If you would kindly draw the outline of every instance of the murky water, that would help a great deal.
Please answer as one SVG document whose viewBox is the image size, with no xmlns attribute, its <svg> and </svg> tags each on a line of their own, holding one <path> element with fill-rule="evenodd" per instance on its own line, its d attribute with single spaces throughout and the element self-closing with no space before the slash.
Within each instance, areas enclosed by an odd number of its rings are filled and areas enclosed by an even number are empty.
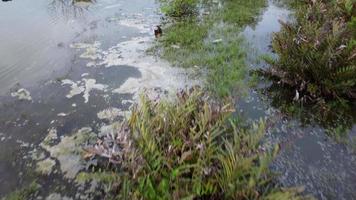
<svg viewBox="0 0 356 200">
<path fill-rule="evenodd" d="M 68 0 L 14 0 L 0 3 L 0 193 L 0 197 L 35 180 L 42 186 L 39 196 L 45 197 L 54 192 L 78 199 L 85 199 L 89 198 L 84 189 L 69 178 L 78 169 L 85 169 L 83 165 L 62 164 L 67 158 L 55 151 L 57 147 L 63 147 L 63 141 L 71 141 L 72 133 L 82 133 L 90 130 L 98 134 L 105 134 L 114 120 L 123 118 L 133 100 L 137 99 L 137 94 L 145 88 L 151 89 L 154 96 L 159 91 L 180 88 L 194 83 L 189 77 L 189 72 L 176 68 L 172 68 L 164 61 L 146 55 L 145 50 L 154 42 L 152 28 L 160 22 L 157 3 L 153 0 L 97 0 L 92 3 L 74 3 Z M 282 151 L 272 167 L 281 174 L 280 179 L 281 183 L 287 186 L 304 185 L 307 193 L 311 193 L 321 199 L 356 199 L 356 157 L 347 145 L 338 143 L 325 134 L 325 129 L 321 126 L 302 123 L 298 118 L 288 117 L 272 106 L 272 100 L 255 90 L 250 90 L 247 98 L 237 103 L 242 116 L 252 120 L 266 118 L 269 122 L 268 142 L 273 143 L 281 142 Z M 264 67 L 264 63 L 256 63 L 256 58 L 260 55 L 271 51 L 269 47 L 272 33 L 280 30 L 279 19 L 288 20 L 290 11 L 270 3 L 255 26 L 247 27 L 243 33 L 253 48 L 248 57 L 251 68 Z M 48 159 L 55 163 L 48 176 L 35 173 L 38 163 Z M 44 141 L 48 140 L 51 135 L 54 145 L 50 148 Z M 356 125 L 349 131 L 356 136 Z M 262 88 L 269 83 L 260 83 Z M 40 155 L 34 156 L 38 151 Z"/>
<path fill-rule="evenodd" d="M 304 186 L 306 193 L 312 194 L 319 199 L 352 199 L 356 198 L 356 155 L 350 146 L 337 142 L 326 134 L 326 130 L 315 122 L 309 123 L 304 123 L 299 118 L 287 116 L 274 107 L 272 102 L 279 101 L 260 93 L 261 89 L 268 87 L 270 83 L 261 82 L 258 90 L 250 90 L 247 98 L 238 102 L 238 108 L 244 117 L 251 120 L 262 118 L 267 119 L 269 128 L 268 133 L 268 140 L 272 143 L 280 142 L 281 146 L 281 152 L 274 163 L 272 167 L 276 172 L 280 173 L 280 180 L 283 185 L 288 186 Z M 255 61 L 261 55 L 267 54 L 273 57 L 270 46 L 272 34 L 280 30 L 279 20 L 285 21 L 292 20 L 290 16 L 291 12 L 283 8 L 277 6 L 270 0 L 269 5 L 262 15 L 260 20 L 254 27 L 248 27 L 244 30 L 243 34 L 252 48 L 248 56 L 251 69 L 266 67 L 266 63 Z M 355 115 L 349 119 L 353 125 L 346 135 L 356 136 L 356 126 Z"/>
<path fill-rule="evenodd" d="M 84 188 L 73 181 L 73 174 L 86 167 L 81 163 L 73 163 L 78 157 L 69 157 L 55 148 L 73 148 L 75 144 L 69 136 L 90 130 L 97 134 L 103 134 L 110 128 L 110 124 L 115 120 L 123 118 L 132 102 L 142 90 L 149 89 L 149 94 L 158 95 L 159 91 L 172 90 L 184 87 L 192 82 L 188 77 L 189 72 L 176 68 L 171 68 L 167 62 L 148 56 L 145 52 L 154 41 L 153 28 L 161 21 L 157 3 L 153 0 L 97 0 L 92 3 L 75 3 L 69 0 L 15 0 L 7 2 L 0 2 L 0 141 L 0 198 L 5 195 L 35 180 L 41 185 L 40 196 L 45 197 L 54 192 L 78 199 L 89 199 Z M 37 171 L 39 165 L 46 167 L 44 171 L 48 176 Z M 47 139 L 52 144 L 48 146 Z"/>
</svg>

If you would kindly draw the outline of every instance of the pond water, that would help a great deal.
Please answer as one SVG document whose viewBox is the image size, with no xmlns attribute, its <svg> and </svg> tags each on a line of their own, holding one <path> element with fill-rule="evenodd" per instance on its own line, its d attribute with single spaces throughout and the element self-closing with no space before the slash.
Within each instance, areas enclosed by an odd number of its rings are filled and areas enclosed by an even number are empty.
<svg viewBox="0 0 356 200">
<path fill-rule="evenodd" d="M 0 2 L 0 154 L 0 198 L 17 189 L 27 185 L 34 180 L 42 186 L 39 196 L 44 197 L 60 194 L 77 199 L 88 199 L 87 189 L 73 181 L 73 174 L 86 167 L 81 163 L 72 163 L 78 159 L 58 151 L 58 148 L 76 148 L 76 138 L 70 137 L 73 133 L 79 135 L 91 132 L 103 134 L 110 130 L 113 121 L 123 118 L 140 91 L 146 89 L 150 95 L 156 96 L 165 91 L 171 91 L 198 83 L 200 80 L 191 80 L 190 71 L 170 67 L 169 63 L 144 53 L 154 42 L 153 29 L 160 21 L 161 16 L 158 11 L 158 3 L 154 0 L 97 0 L 93 3 L 83 2 L 75 3 L 69 0 L 13 0 L 6 2 Z M 299 118 L 287 116 L 271 105 L 273 100 L 254 89 L 250 89 L 247 97 L 237 102 L 238 109 L 244 118 L 254 120 L 266 117 L 269 125 L 267 142 L 272 144 L 280 142 L 282 151 L 271 168 L 282 174 L 279 179 L 282 184 L 287 186 L 304 185 L 307 193 L 311 193 L 320 199 L 356 199 L 356 156 L 348 146 L 337 142 L 325 134 L 325 128 L 316 124 L 302 123 Z M 280 30 L 279 19 L 290 20 L 288 10 L 269 2 L 258 23 L 245 29 L 243 34 L 252 48 L 248 58 L 251 69 L 265 67 L 264 63 L 255 61 L 260 54 L 270 53 L 270 45 L 272 33 Z M 355 120 L 349 133 L 356 136 Z M 37 173 L 39 163 L 46 163 L 44 169 Z M 270 83 L 261 83 L 259 88 L 263 88 Z"/>
<path fill-rule="evenodd" d="M 153 28 L 161 22 L 157 3 L 153 0 L 98 0 L 92 3 L 85 1 L 76 3 L 70 0 L 14 0 L 0 3 L 0 114 L 0 198 L 13 191 L 27 185 L 34 180 L 41 185 L 40 196 L 45 197 L 54 192 L 72 197 L 87 199 L 83 188 L 73 181 L 73 174 L 86 167 L 78 161 L 78 155 L 72 156 L 56 150 L 61 147 L 65 150 L 76 148 L 76 143 L 68 142 L 64 146 L 64 141 L 76 140 L 68 136 L 74 133 L 81 133 L 91 129 L 92 132 L 103 134 L 109 130 L 113 121 L 123 118 L 132 103 L 143 89 L 153 96 L 159 95 L 164 91 L 174 91 L 194 83 L 189 77 L 189 71 L 170 67 L 168 63 L 144 53 L 154 41 Z M 47 145 L 48 139 L 52 146 Z"/>
<path fill-rule="evenodd" d="M 319 199 L 352 199 L 356 198 L 356 158 L 355 149 L 345 144 L 338 142 L 326 133 L 328 128 L 322 125 L 329 122 L 312 113 L 302 113 L 298 116 L 284 114 L 277 107 L 273 106 L 275 101 L 280 102 L 279 96 L 274 97 L 271 93 L 264 94 L 266 89 L 272 85 L 268 82 L 260 82 L 256 89 L 250 89 L 246 98 L 237 102 L 238 108 L 244 118 L 251 120 L 257 120 L 264 117 L 267 121 L 268 131 L 268 137 L 267 142 L 272 144 L 279 143 L 281 148 L 281 152 L 271 167 L 280 174 L 279 179 L 282 184 L 286 186 L 304 186 L 306 194 L 312 194 Z M 247 27 L 242 34 L 246 39 L 249 47 L 252 47 L 248 55 L 248 60 L 250 69 L 265 68 L 267 64 L 260 61 L 255 61 L 262 55 L 267 55 L 277 57 L 271 51 L 271 40 L 273 36 L 273 32 L 278 32 L 280 29 L 279 19 L 285 22 L 292 20 L 292 13 L 285 8 L 279 6 L 271 0 L 268 6 L 263 13 L 260 20 L 256 25 Z M 341 118 L 332 122 L 341 124 L 346 123 L 352 127 L 347 129 L 344 137 L 349 141 L 356 136 L 356 107 L 352 106 L 347 112 L 349 115 L 341 116 Z M 317 120 L 304 120 L 309 117 L 312 118 L 317 118 Z"/>
</svg>

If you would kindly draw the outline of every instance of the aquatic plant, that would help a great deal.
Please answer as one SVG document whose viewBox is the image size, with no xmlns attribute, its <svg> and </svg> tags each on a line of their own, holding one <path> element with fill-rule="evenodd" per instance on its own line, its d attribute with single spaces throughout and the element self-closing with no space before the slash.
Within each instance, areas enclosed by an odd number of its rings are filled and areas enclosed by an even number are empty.
<svg viewBox="0 0 356 200">
<path fill-rule="evenodd" d="M 243 27 L 256 21 L 257 17 L 261 10 L 266 4 L 265 0 L 249 1 L 243 0 L 229 1 L 210 1 L 202 1 L 195 7 L 199 7 L 199 15 L 194 15 L 177 20 L 164 27 L 164 33 L 157 44 L 156 49 L 162 49 L 162 51 L 158 51 L 161 56 L 177 66 L 191 68 L 199 69 L 207 72 L 207 82 L 206 87 L 219 96 L 228 96 L 233 91 L 240 86 L 246 72 L 245 63 L 245 53 L 243 49 L 243 40 L 239 33 L 240 33 Z"/>
<path fill-rule="evenodd" d="M 166 14 L 168 16 L 178 18 L 187 17 L 195 15 L 197 11 L 197 7 L 196 6 L 198 2 L 197 0 L 160 0 L 161 4 L 162 4 L 161 8 L 162 12 Z"/>
<path fill-rule="evenodd" d="M 105 157 L 113 165 L 118 178 L 114 179 L 116 187 L 111 194 L 120 199 L 198 199 L 202 198 L 209 199 L 276 199 L 299 199 L 298 190 L 282 188 L 275 184 L 273 175 L 269 169 L 269 164 L 279 149 L 273 147 L 271 151 L 263 149 L 261 141 L 265 131 L 263 121 L 249 126 L 244 124 L 237 119 L 232 117 L 233 107 L 229 101 L 222 103 L 216 102 L 199 89 L 194 90 L 178 92 L 175 102 L 149 100 L 146 96 L 142 96 L 141 103 L 133 108 L 131 116 L 118 130 L 115 134 L 100 142 L 93 148 L 86 151 L 94 156 Z"/>
<path fill-rule="evenodd" d="M 34 181 L 27 186 L 17 190 L 11 193 L 7 196 L 1 199 L 6 200 L 24 200 L 34 198 L 38 192 L 40 187 L 41 186 Z"/>
<path fill-rule="evenodd" d="M 284 86 L 288 86 L 293 92 L 294 100 L 317 103 L 322 100 L 339 99 L 347 99 L 352 101 L 356 99 L 356 29 L 356 3 L 351 0 L 328 1 L 326 0 L 308 0 L 305 4 L 299 5 L 296 14 L 296 19 L 289 23 L 281 22 L 282 26 L 282 30 L 274 35 L 273 42 L 273 48 L 278 56 L 277 60 L 269 60 L 271 67 L 264 72 L 278 83 Z"/>
</svg>

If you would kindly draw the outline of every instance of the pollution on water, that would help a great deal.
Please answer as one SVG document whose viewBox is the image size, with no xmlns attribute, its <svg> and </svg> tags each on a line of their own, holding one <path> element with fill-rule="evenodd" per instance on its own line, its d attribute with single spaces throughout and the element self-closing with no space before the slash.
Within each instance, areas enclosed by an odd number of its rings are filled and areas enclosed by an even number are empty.
<svg viewBox="0 0 356 200">
<path fill-rule="evenodd" d="M 356 2 L 352 0 L 328 1 L 324 0 L 55 0 L 1 0 L 0 5 L 0 200 L 26 200 L 147 199 L 321 199 L 356 199 Z"/>
</svg>

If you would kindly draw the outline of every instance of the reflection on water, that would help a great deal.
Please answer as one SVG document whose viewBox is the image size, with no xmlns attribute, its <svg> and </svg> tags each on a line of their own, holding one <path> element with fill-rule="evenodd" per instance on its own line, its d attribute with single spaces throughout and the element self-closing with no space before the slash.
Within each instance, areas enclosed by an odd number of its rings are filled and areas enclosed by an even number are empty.
<svg viewBox="0 0 356 200">
<path fill-rule="evenodd" d="M 91 4 L 97 2 L 94 0 L 81 0 L 83 1 L 77 0 L 52 0 L 49 4 L 48 8 L 52 15 L 57 16 L 63 16 L 67 19 L 74 19 L 78 17 L 83 16 L 84 11 L 88 11 L 89 7 Z"/>
<path fill-rule="evenodd" d="M 13 1 L 6 3 L 0 5 L 0 11 L 1 15 L 0 22 L 1 27 L 0 32 L 0 42 L 1 46 L 0 51 L 1 58 L 0 63 L 0 95 L 7 93 L 11 87 L 17 84 L 28 87 L 32 86 L 40 80 L 51 75 L 60 75 L 66 67 L 68 67 L 72 58 L 71 54 L 65 47 L 77 36 L 83 32 L 85 25 L 85 21 L 77 21 L 69 23 L 62 18 L 56 18 L 50 17 L 48 10 L 48 1 L 44 0 L 30 1 L 32 0 L 24 0 L 22 1 Z M 73 9 L 72 5 L 69 9 Z"/>
<path fill-rule="evenodd" d="M 314 195 L 319 199 L 352 199 L 356 197 L 356 193 L 353 188 L 356 188 L 356 156 L 353 152 L 351 141 L 355 141 L 356 133 L 356 125 L 355 106 L 349 105 L 345 105 L 345 109 L 341 109 L 340 105 L 329 105 L 340 109 L 321 110 L 320 107 L 308 107 L 304 105 L 295 105 L 292 101 L 294 94 L 289 94 L 290 90 L 284 91 L 267 81 L 261 81 L 256 88 L 250 90 L 248 95 L 244 100 L 237 102 L 237 107 L 243 117 L 252 120 L 256 120 L 262 117 L 267 120 L 268 127 L 268 132 L 267 143 L 281 143 L 281 152 L 271 167 L 281 174 L 279 179 L 283 185 L 290 186 L 301 185 L 305 186 L 306 192 Z M 266 67 L 266 63 L 260 61 L 256 62 L 256 57 L 266 54 L 273 57 L 270 46 L 273 33 L 280 30 L 280 26 L 277 20 L 292 20 L 288 17 L 290 12 L 284 8 L 277 5 L 271 0 L 268 7 L 261 17 L 261 21 L 255 26 L 247 27 L 243 33 L 248 43 L 252 48 L 248 55 L 248 59 L 251 69 L 261 68 Z M 342 141 L 348 141 L 346 144 Z"/>
<path fill-rule="evenodd" d="M 356 123 L 356 113 L 354 112 L 356 109 L 356 105 L 351 102 L 341 102 L 337 101 L 333 102 L 320 102 L 316 105 L 306 105 L 301 102 L 297 103 L 293 101 L 294 94 L 293 91 L 288 88 L 282 89 L 280 85 L 272 84 L 258 91 L 264 95 L 270 97 L 271 105 L 279 109 L 286 114 L 301 121 L 304 124 L 309 125 L 313 124 L 317 124 L 325 128 L 331 135 L 337 134 L 340 136 L 347 138 L 353 127 Z M 340 129 L 338 133 L 335 133 L 335 127 Z"/>
<path fill-rule="evenodd" d="M 81 131 L 77 130 L 91 130 L 97 134 L 107 133 L 113 127 L 112 122 L 99 114 L 111 110 L 116 111 L 115 121 L 122 119 L 137 95 L 144 88 L 148 88 L 148 93 L 154 95 L 161 94 L 164 89 L 183 87 L 189 83 L 186 70 L 170 67 L 168 63 L 145 54 L 148 47 L 154 42 L 153 27 L 159 23 L 160 15 L 155 12 L 158 8 L 155 0 L 100 0 L 96 2 L 55 0 L 17 0 L 0 4 L 0 58 L 0 197 L 29 184 L 35 179 L 41 185 L 39 197 L 45 199 L 54 192 L 78 199 L 96 199 L 86 193 L 91 185 L 79 186 L 73 179 L 68 180 L 64 174 L 74 177 L 79 170 L 85 168 L 78 155 L 55 156 L 51 150 L 57 146 L 65 145 L 61 139 Z M 45 170 L 46 174 L 40 174 L 38 163 L 49 163 L 50 167 Z M 48 137 L 55 138 L 51 147 L 42 146 Z"/>
<path fill-rule="evenodd" d="M 141 72 L 134 66 L 121 65 L 108 68 L 104 67 L 86 67 L 88 60 L 81 58 L 81 50 L 71 48 L 71 44 L 80 43 L 91 44 L 100 41 L 104 50 L 123 42 L 149 33 L 142 33 L 137 28 L 119 24 L 119 20 L 130 18 L 145 18 L 141 22 L 149 27 L 152 19 L 160 19 L 154 12 L 156 5 L 153 0 L 148 0 L 141 3 L 141 0 L 102 0 L 98 2 L 55 0 L 15 0 L 0 4 L 0 114 L 0 199 L 10 192 L 27 185 L 35 179 L 41 184 L 40 196 L 45 197 L 52 191 L 69 195 L 79 193 L 71 181 L 63 180 L 60 166 L 55 166 L 50 176 L 45 176 L 35 173 L 36 164 L 33 160 L 32 151 L 36 150 L 43 153 L 42 157 L 48 157 L 48 152 L 43 151 L 39 146 L 50 130 L 56 129 L 58 137 L 68 135 L 83 127 L 89 126 L 97 133 L 106 122 L 97 118 L 97 113 L 110 107 L 127 110 L 130 105 L 131 94 L 111 93 L 113 89 L 118 88 L 129 79 L 138 79 L 142 76 Z M 63 80 L 69 80 L 85 90 L 84 94 L 76 95 L 71 98 L 66 97 L 71 90 L 70 86 L 61 84 Z M 99 84 L 108 86 L 108 90 L 97 90 Z M 83 95 L 88 99 L 88 103 L 84 103 Z M 130 3 L 127 7 L 118 6 Z"/>
</svg>

